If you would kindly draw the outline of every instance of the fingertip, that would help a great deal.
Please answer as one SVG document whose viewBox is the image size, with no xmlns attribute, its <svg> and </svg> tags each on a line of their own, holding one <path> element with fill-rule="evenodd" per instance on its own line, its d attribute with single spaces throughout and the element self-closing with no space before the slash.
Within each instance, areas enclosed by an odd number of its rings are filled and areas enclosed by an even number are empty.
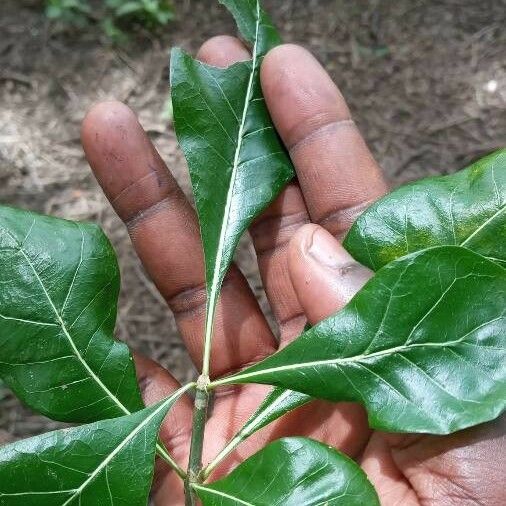
<svg viewBox="0 0 506 506">
<path fill-rule="evenodd" d="M 301 57 L 306 58 L 306 51 L 303 47 L 293 44 L 282 44 L 271 49 L 265 56 L 262 62 L 260 70 L 260 76 L 262 88 L 267 100 L 269 100 L 271 95 L 282 92 L 283 88 L 290 85 L 285 80 L 289 81 L 293 76 L 294 69 L 293 64 L 294 59 Z"/>
<path fill-rule="evenodd" d="M 223 35 L 213 37 L 202 44 L 197 54 L 197 59 L 210 65 L 218 67 L 225 68 L 239 61 L 249 60 L 251 57 L 250 53 L 240 40 L 235 37 Z"/>
<path fill-rule="evenodd" d="M 350 117 L 350 112 L 340 92 L 328 74 L 319 62 L 309 51 L 302 47 L 294 44 L 286 44 L 275 47 L 265 56 L 261 69 L 261 80 L 263 92 L 274 122 L 288 149 L 292 148 L 312 130 L 318 126 L 327 124 L 337 119 L 346 119 Z"/>
<path fill-rule="evenodd" d="M 261 69 L 268 74 L 276 74 L 281 75 L 291 70 L 291 63 L 301 59 L 314 61 L 319 65 L 317 61 L 311 53 L 305 47 L 292 43 L 287 43 L 285 44 L 281 44 L 268 51 L 263 60 Z"/>
<path fill-rule="evenodd" d="M 134 353 L 134 357 L 138 381 L 142 397 L 146 407 L 157 403 L 171 395 L 181 387 L 180 383 L 165 369 L 158 363 L 138 353 Z M 192 408 L 192 403 L 189 396 L 184 395 L 178 399 L 174 408 L 170 411 L 166 422 L 162 428 L 161 436 L 163 440 L 169 442 L 171 447 L 177 446 L 177 443 L 181 437 L 187 435 L 191 418 Z"/>
<path fill-rule="evenodd" d="M 116 100 L 106 100 L 95 103 L 88 110 L 85 117 L 85 121 L 90 118 L 103 118 L 104 116 L 125 115 L 131 116 L 131 115 L 135 116 L 133 112 L 127 105 L 120 101 Z"/>
<path fill-rule="evenodd" d="M 160 428 L 160 437 L 173 456 L 178 461 L 185 461 L 191 428 L 192 404 L 189 395 L 182 395 L 170 410 Z M 150 406 L 168 397 L 181 387 L 180 383 L 166 370 L 158 363 L 138 353 L 134 353 L 137 376 L 143 400 L 146 406 Z M 168 467 L 158 467 L 156 477 L 156 484 L 155 489 L 159 487 L 160 482 L 164 481 L 167 476 Z"/>
<path fill-rule="evenodd" d="M 81 125 L 81 140 L 86 157 L 97 178 L 101 183 L 105 174 L 110 174 L 112 168 L 118 169 L 126 159 L 126 153 L 136 150 L 140 143 L 145 150 L 146 141 L 144 132 L 134 112 L 122 102 L 110 100 L 97 103 L 89 109 Z"/>
<path fill-rule="evenodd" d="M 136 115 L 130 108 L 120 101 L 110 100 L 94 104 L 87 112 L 82 122 L 81 129 L 81 136 L 83 144 L 97 137 L 98 133 L 106 129 L 108 130 L 112 127 L 118 127 L 127 123 L 138 122 Z"/>
<path fill-rule="evenodd" d="M 311 82 L 320 82 L 323 78 L 323 84 L 331 89 L 334 94 L 337 88 L 324 68 L 313 54 L 308 50 L 302 46 L 291 43 L 287 43 L 275 47 L 268 52 L 264 58 L 261 67 L 261 73 L 262 85 L 287 85 L 292 89 L 290 82 L 286 82 L 286 78 L 289 77 L 296 80 L 297 84 Z M 307 84 L 303 87 L 308 88 Z"/>
<path fill-rule="evenodd" d="M 321 226 L 309 224 L 301 228 L 294 236 L 289 244 L 288 264 L 291 281 L 300 303 L 310 323 L 314 324 L 329 316 L 344 307 L 362 287 L 373 274 L 370 270 L 356 262 L 337 240 Z"/>
<path fill-rule="evenodd" d="M 388 190 L 379 169 L 351 117 L 350 111 L 340 91 L 324 68 L 310 52 L 297 45 L 288 44 L 276 47 L 266 55 L 261 70 L 261 80 L 264 96 L 272 119 L 289 152 L 297 173 L 299 183 L 312 221 L 323 225 L 335 235 L 345 233 L 360 211 Z"/>
<path fill-rule="evenodd" d="M 126 105 L 117 101 L 105 101 L 92 106 L 83 120 L 81 130 L 81 139 L 86 158 L 98 182 L 122 219 L 127 220 L 148 200 L 159 196 L 167 186 L 159 183 L 166 183 L 168 177 L 166 168 L 141 125 L 135 113 Z M 135 185 L 131 187 L 131 192 L 123 195 L 121 203 L 116 201 L 119 195 L 137 181 L 144 182 L 142 189 Z"/>
</svg>

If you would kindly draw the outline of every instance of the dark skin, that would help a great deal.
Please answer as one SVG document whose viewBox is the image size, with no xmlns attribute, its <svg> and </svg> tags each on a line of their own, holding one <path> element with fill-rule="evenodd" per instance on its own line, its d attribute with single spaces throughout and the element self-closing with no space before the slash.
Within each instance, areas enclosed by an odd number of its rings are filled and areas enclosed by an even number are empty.
<svg viewBox="0 0 506 506">
<path fill-rule="evenodd" d="M 261 76 L 263 90 L 272 118 L 294 162 L 298 177 L 258 219 L 250 229 L 264 286 L 281 332 L 278 345 L 244 277 L 233 265 L 224 285 L 216 319 L 212 361 L 212 377 L 223 376 L 258 361 L 298 336 L 307 320 L 313 325 L 342 307 L 373 273 L 353 261 L 338 242 L 361 212 L 389 189 L 351 117 L 344 99 L 321 66 L 306 50 L 290 44 L 271 50 L 263 62 Z M 370 431 L 362 407 L 350 403 L 332 404 L 315 401 L 260 431 L 244 443 L 214 472 L 211 479 L 221 476 L 271 440 L 284 436 L 302 435 L 326 442 L 357 459 L 377 489 L 382 505 L 506 505 L 505 418 L 449 436 L 392 435 Z M 175 315 L 181 335 L 196 366 L 200 368 L 205 310 L 205 282 L 202 251 L 196 214 L 133 114 L 124 104 L 109 102 L 96 105 L 83 121 L 82 140 L 88 161 L 109 200 L 125 223 L 141 261 Z M 268 390 L 265 386 L 251 385 L 218 390 L 207 426 L 203 461 L 209 462 L 255 410 Z M 171 412 L 163 426 L 161 436 L 176 460 L 185 466 L 188 458 L 192 405 L 190 397 L 184 397 Z M 150 360 L 137 355 L 136 363 L 145 401 L 152 404 L 180 387 L 169 373 Z M 197 57 L 212 65 L 225 67 L 236 61 L 249 59 L 249 53 L 239 40 L 231 37 L 216 37 L 203 44 Z M 182 485 L 175 473 L 160 463 L 157 472 L 155 499 L 159 506 L 184 504 Z"/>
</svg>

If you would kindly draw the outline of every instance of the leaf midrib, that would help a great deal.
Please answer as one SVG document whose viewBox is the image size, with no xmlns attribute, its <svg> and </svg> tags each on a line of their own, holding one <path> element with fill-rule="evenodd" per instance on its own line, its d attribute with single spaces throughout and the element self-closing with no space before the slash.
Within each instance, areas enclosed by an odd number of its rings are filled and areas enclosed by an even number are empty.
<svg viewBox="0 0 506 506">
<path fill-rule="evenodd" d="M 212 382 L 213 387 L 216 386 L 231 383 L 235 383 L 253 377 L 257 377 L 283 371 L 326 365 L 339 365 L 349 363 L 357 363 L 379 357 L 391 355 L 408 351 L 414 348 L 424 348 L 429 347 L 438 348 L 442 348 L 456 345 L 462 342 L 469 336 L 481 328 L 504 318 L 503 314 L 476 327 L 458 339 L 437 343 L 415 343 L 386 349 L 371 353 L 349 357 L 321 360 L 291 364 L 269 368 L 253 372 L 240 374 Z"/>
<path fill-rule="evenodd" d="M 503 206 L 498 209 L 495 213 L 486 220 L 468 236 L 465 240 L 460 243 L 460 246 L 465 246 L 469 241 L 483 230 L 486 226 L 497 218 L 500 214 L 506 210 L 506 204 L 503 205 Z"/>
<path fill-rule="evenodd" d="M 260 23 L 260 4 L 258 0 L 256 1 L 257 15 L 255 29 L 255 39 L 252 51 L 252 60 L 251 71 L 246 92 L 245 99 L 241 121 L 239 128 L 233 162 L 229 188 L 228 189 L 221 230 L 216 254 L 208 304 L 207 305 L 205 331 L 205 356 L 203 361 L 204 367 L 208 367 L 210 352 L 210 341 L 212 337 L 212 331 L 215 311 L 220 285 L 220 276 L 223 258 L 223 254 L 235 187 L 235 183 L 240 162 L 239 161 L 244 137 L 244 130 L 251 100 L 252 95 L 253 83 L 258 59 L 257 50 L 258 38 Z M 202 372 L 207 375 L 207 370 Z"/>
<path fill-rule="evenodd" d="M 154 411 L 130 432 L 121 442 L 95 469 L 81 485 L 77 488 L 67 490 L 45 491 L 37 491 L 21 492 L 9 494 L 4 494 L 0 493 L 0 497 L 32 495 L 46 495 L 73 494 L 60 506 L 66 506 L 84 491 L 87 486 L 92 483 L 104 468 L 108 469 L 107 466 L 130 441 L 163 410 L 172 404 L 189 389 L 193 387 L 192 382 L 176 391 L 169 397 Z"/>
<path fill-rule="evenodd" d="M 172 403 L 187 390 L 193 386 L 190 384 L 180 389 L 173 394 L 154 411 L 130 432 L 120 444 L 102 461 L 83 484 L 74 491 L 73 495 L 64 502 L 61 506 L 66 506 L 78 496 L 82 493 L 82 492 L 100 473 L 130 441 L 164 409 Z"/>
</svg>

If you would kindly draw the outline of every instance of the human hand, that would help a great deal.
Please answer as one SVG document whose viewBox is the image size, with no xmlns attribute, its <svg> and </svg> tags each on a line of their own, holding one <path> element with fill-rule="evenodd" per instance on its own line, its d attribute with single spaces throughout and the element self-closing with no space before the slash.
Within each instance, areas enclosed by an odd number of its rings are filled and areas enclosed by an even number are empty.
<svg viewBox="0 0 506 506">
<path fill-rule="evenodd" d="M 298 182 L 290 185 L 250 229 L 265 290 L 280 328 L 281 347 L 299 335 L 307 321 L 313 324 L 340 309 L 373 273 L 354 262 L 335 239 L 343 236 L 361 211 L 387 191 L 382 175 L 355 126 L 341 94 L 315 59 L 300 47 L 290 45 L 278 47 L 266 56 L 262 68 L 262 86 L 271 115 L 296 167 Z M 203 258 L 196 215 L 131 111 L 122 104 L 111 102 L 94 106 L 83 123 L 82 138 L 88 160 L 111 203 L 126 224 L 135 247 L 145 267 L 175 315 L 181 335 L 195 364 L 200 367 L 206 296 Z M 383 505 L 440 504 L 504 504 L 504 424 L 501 420 L 447 437 L 389 435 L 369 432 L 363 408 L 349 403 L 333 404 L 315 401 L 263 429 L 240 446 L 215 472 L 211 478 L 220 477 L 270 440 L 289 435 L 301 435 L 324 441 L 359 459 L 376 487 Z M 217 314 L 212 361 L 213 378 L 231 373 L 274 353 L 279 346 L 242 274 L 233 266 L 224 284 Z M 269 391 L 264 386 L 250 385 L 218 390 L 206 429 L 204 464 L 212 459 L 249 417 Z M 162 427 L 161 437 L 177 461 L 183 464 L 188 460 L 192 406 L 189 397 L 177 403 Z M 145 401 L 150 404 L 172 393 L 179 385 L 164 369 L 146 358 L 136 356 L 137 369 Z M 216 37 L 204 44 L 197 55 L 203 61 L 221 67 L 250 57 L 248 52 L 236 38 Z M 161 506 L 184 504 L 180 479 L 162 464 L 158 468 L 155 500 Z"/>
</svg>

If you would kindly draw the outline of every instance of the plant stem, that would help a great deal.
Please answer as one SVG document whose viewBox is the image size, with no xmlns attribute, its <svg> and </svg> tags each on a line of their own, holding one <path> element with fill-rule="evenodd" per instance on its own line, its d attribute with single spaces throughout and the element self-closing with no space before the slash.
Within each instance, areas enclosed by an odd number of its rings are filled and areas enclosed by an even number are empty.
<svg viewBox="0 0 506 506">
<path fill-rule="evenodd" d="M 205 427 L 207 419 L 207 412 L 209 400 L 209 393 L 207 389 L 209 382 L 209 377 L 206 375 L 201 375 L 198 379 L 195 397 L 192 427 L 192 432 L 188 470 L 185 482 L 185 506 L 196 506 L 196 499 L 192 485 L 200 480 L 200 475 L 202 468 L 202 454 L 203 448 Z"/>
<path fill-rule="evenodd" d="M 172 457 L 161 441 L 159 441 L 156 446 L 157 452 L 160 457 L 184 480 L 186 479 L 186 473 Z"/>
</svg>

